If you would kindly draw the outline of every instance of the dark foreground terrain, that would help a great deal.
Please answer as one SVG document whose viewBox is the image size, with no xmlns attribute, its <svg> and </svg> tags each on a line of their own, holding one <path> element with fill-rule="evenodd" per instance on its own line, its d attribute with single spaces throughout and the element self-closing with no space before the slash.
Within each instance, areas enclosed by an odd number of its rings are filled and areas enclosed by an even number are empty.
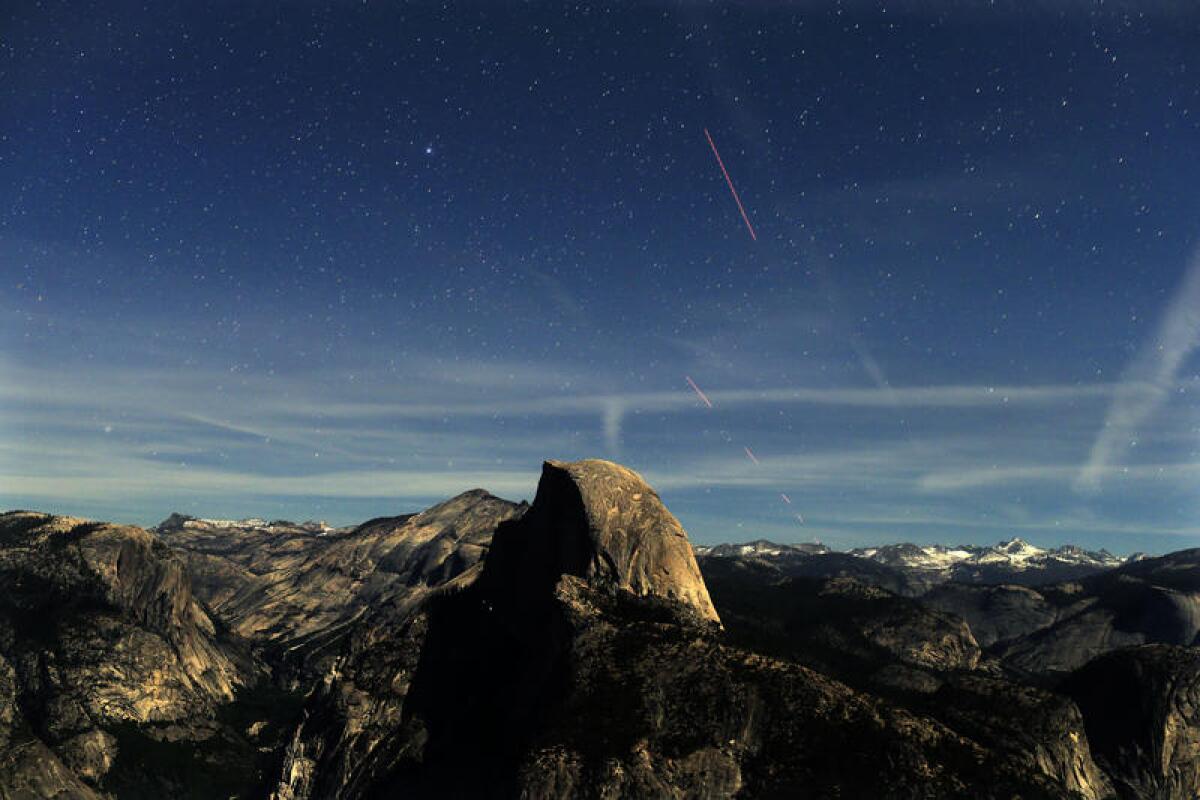
<svg viewBox="0 0 1200 800">
<path fill-rule="evenodd" d="M 534 503 L 516 505 L 476 489 L 415 515 L 376 519 L 348 531 L 280 522 L 218 523 L 174 515 L 153 531 L 29 512 L 0 515 L 0 798 L 275 798 L 484 797 L 1144 798 L 1190 800 L 1200 791 L 1200 550 L 1128 561 L 1067 548 L 1047 553 L 1014 541 L 990 550 L 936 552 L 906 547 L 848 554 L 758 543 L 693 551 L 684 530 L 639 475 L 608 461 L 546 462 Z"/>
</svg>

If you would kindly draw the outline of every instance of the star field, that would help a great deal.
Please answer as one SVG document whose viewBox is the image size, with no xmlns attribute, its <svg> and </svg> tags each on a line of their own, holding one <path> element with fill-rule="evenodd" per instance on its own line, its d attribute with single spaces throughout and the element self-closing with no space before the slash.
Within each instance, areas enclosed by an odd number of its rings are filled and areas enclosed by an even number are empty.
<svg viewBox="0 0 1200 800">
<path fill-rule="evenodd" d="M 152 524 L 174 510 L 210 516 L 324 517 L 338 524 L 410 510 L 478 485 L 513 499 L 531 496 L 542 458 L 611 457 L 644 473 L 697 541 L 818 538 L 838 547 L 901 540 L 980 543 L 1011 535 L 1127 551 L 1176 549 L 1198 543 L 1200 281 L 1194 267 L 1200 205 L 1200 13 L 1191 3 L 1068 3 L 888 3 L 539 5 L 348 3 L 29 3 L 4 10 L 0 29 L 0 455 L 0 504 Z M 709 130 L 757 236 L 752 239 L 703 132 Z M 684 376 L 701 386 L 714 407 L 700 403 Z"/>
</svg>

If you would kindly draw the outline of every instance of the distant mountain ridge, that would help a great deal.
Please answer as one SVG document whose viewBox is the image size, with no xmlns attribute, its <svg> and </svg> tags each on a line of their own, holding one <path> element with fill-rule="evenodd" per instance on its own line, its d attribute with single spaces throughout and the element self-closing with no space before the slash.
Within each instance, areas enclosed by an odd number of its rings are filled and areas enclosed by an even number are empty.
<svg viewBox="0 0 1200 800">
<path fill-rule="evenodd" d="M 713 546 L 696 545 L 694 549 L 697 555 L 722 557 L 737 556 L 764 556 L 768 557 L 794 554 L 803 555 L 824 554 L 830 552 L 829 548 L 819 543 L 797 543 L 781 544 L 763 539 L 759 539 L 745 543 L 724 543 Z"/>
<path fill-rule="evenodd" d="M 961 565 L 984 565 L 1001 564 L 1014 568 L 1029 568 L 1053 562 L 1089 566 L 1104 569 L 1119 566 L 1136 557 L 1121 558 L 1105 550 L 1089 551 L 1074 545 L 1066 545 L 1051 549 L 1040 548 L 1019 538 L 1013 538 L 994 545 L 963 545 L 957 546 L 897 544 L 873 548 L 858 548 L 848 551 L 851 554 L 900 567 L 930 569 L 946 569 Z"/>
<path fill-rule="evenodd" d="M 1088 571 L 1106 570 L 1144 558 L 1144 554 L 1136 553 L 1126 557 L 1117 556 L 1104 549 L 1092 551 L 1070 544 L 1054 548 L 1041 548 L 1017 537 L 991 545 L 920 545 L 906 542 L 836 551 L 819 542 L 779 543 L 764 538 L 747 542 L 692 546 L 696 556 L 782 558 L 815 556 L 842 553 L 900 569 L 929 572 L 1007 569 L 1015 571 L 1073 567 Z M 177 533 L 183 530 L 217 532 L 228 534 L 259 532 L 301 534 L 324 536 L 348 533 L 364 526 L 334 527 L 322 520 L 291 521 L 279 519 L 270 521 L 255 517 L 240 519 L 211 519 L 173 513 L 151 530 L 161 534 Z"/>
<path fill-rule="evenodd" d="M 237 520 L 200 518 L 178 513 L 172 513 L 151 530 L 161 534 L 177 532 L 184 529 L 218 530 L 251 532 L 256 531 L 265 531 L 273 533 L 307 533 L 315 535 L 326 535 L 349 532 L 353 528 L 339 528 L 328 525 L 324 520 L 308 520 L 300 523 L 279 519 L 270 521 L 254 517 Z"/>
<path fill-rule="evenodd" d="M 947 581 L 990 584 L 999 583 L 1040 584 L 1080 578 L 1115 568 L 1145 558 L 1139 553 L 1122 558 L 1104 550 L 1092 551 L 1070 544 L 1054 548 L 1042 548 L 1016 537 L 991 545 L 923 545 L 904 543 L 853 549 L 839 553 L 820 543 L 781 544 L 762 539 L 744 543 L 727 543 L 695 547 L 698 557 L 726 557 L 755 558 L 779 564 L 835 555 L 860 559 L 903 572 L 929 585 Z"/>
</svg>

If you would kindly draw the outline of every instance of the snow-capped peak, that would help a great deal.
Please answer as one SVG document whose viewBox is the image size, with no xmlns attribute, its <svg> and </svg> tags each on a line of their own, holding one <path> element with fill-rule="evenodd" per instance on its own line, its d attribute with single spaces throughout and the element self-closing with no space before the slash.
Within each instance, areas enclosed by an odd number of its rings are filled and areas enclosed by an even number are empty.
<svg viewBox="0 0 1200 800">
<path fill-rule="evenodd" d="M 696 555 L 703 556 L 733 557 L 731 556 L 770 558 L 815 555 L 830 551 L 827 547 L 819 543 L 803 543 L 781 544 L 762 539 L 743 543 L 724 543 L 716 545 L 694 545 Z"/>
<path fill-rule="evenodd" d="M 207 531 L 219 530 L 226 531 L 264 531 L 272 533 L 304 533 L 321 536 L 339 532 L 344 529 L 332 527 L 325 520 L 296 523 L 285 520 L 277 520 L 269 521 L 256 517 L 242 519 L 198 518 L 176 513 L 170 516 L 155 528 L 160 532 L 166 532 L 182 530 Z"/>
<path fill-rule="evenodd" d="M 897 567 L 934 571 L 952 569 L 969 569 L 976 566 L 993 568 L 998 567 L 1018 571 L 1056 565 L 1065 566 L 1108 568 L 1121 565 L 1125 561 L 1105 551 L 1091 552 L 1073 545 L 1068 545 L 1053 549 L 1041 548 L 1015 536 L 992 546 L 974 546 L 948 547 L 937 545 L 898 544 L 850 551 L 852 554 Z"/>
<path fill-rule="evenodd" d="M 952 574 L 977 579 L 985 575 L 993 576 L 1030 571 L 1067 573 L 1074 575 L 1115 567 L 1135 558 L 1123 559 L 1103 550 L 1092 552 L 1070 544 L 1053 549 L 1038 547 L 1016 536 L 991 546 L 965 545 L 955 547 L 902 543 L 849 550 L 848 554 L 896 568 L 918 571 L 935 580 L 949 578 Z M 817 556 L 831 551 L 826 546 L 813 544 L 777 544 L 763 539 L 750 542 L 696 547 L 697 554 L 702 556 L 763 558 L 768 560 L 795 557 Z"/>
<path fill-rule="evenodd" d="M 260 528 L 267 527 L 267 521 L 260 518 L 248 518 L 240 520 L 197 518 L 199 519 L 188 520 L 184 522 L 184 527 L 200 527 L 204 526 L 223 529 L 242 528 Z"/>
</svg>

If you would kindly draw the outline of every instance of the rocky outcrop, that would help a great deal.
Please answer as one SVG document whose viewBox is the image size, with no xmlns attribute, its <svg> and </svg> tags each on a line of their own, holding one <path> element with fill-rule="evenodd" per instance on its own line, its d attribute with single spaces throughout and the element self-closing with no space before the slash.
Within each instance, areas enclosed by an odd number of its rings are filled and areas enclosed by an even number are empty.
<svg viewBox="0 0 1200 800">
<path fill-rule="evenodd" d="M 63 762 L 61 758 L 33 734 L 19 707 L 20 688 L 16 672 L 8 661 L 0 656 L 0 798 L 34 798 L 64 796 L 88 800 L 101 797 Z"/>
<path fill-rule="evenodd" d="M 1056 621 L 1051 625 L 997 647 L 995 654 L 1007 667 L 1027 673 L 1041 675 L 1060 675 L 1073 671 L 1097 656 L 1120 648 L 1152 643 L 1191 645 L 1200 638 L 1200 550 L 1188 550 L 1157 558 L 1144 559 L 1081 581 L 1042 588 L 1038 591 L 1055 607 Z"/>
<path fill-rule="evenodd" d="M 277 523 L 205 521 L 173 515 L 156 531 L 25 512 L 0 516 L 0 757 L 0 798 L 9 787 L 38 796 L 69 795 L 166 796 L 185 786 L 207 786 L 212 797 L 253 796 L 267 762 L 276 774 L 284 744 L 278 734 L 294 734 L 295 691 L 305 691 L 357 619 L 400 621 L 436 587 L 474 578 L 497 523 L 521 514 L 525 508 L 476 489 L 416 515 L 376 519 L 350 532 Z M 283 689 L 266 686 L 269 663 Z"/>
<path fill-rule="evenodd" d="M 249 680 L 245 656 L 217 637 L 217 627 L 202 605 L 193 598 L 185 564 L 143 529 L 44 515 L 20 514 L 0 516 L 0 580 L 6 585 L 0 605 L 0 644 L 44 694 L 49 690 L 55 704 L 71 706 L 86 719 L 119 722 L 169 721 L 187 717 L 232 699 L 236 688 Z M 51 650 L 36 645 L 49 641 L 59 646 Z"/>
<path fill-rule="evenodd" d="M 1054 624 L 1060 616 L 1060 608 L 1032 587 L 1016 586 L 971 585 L 951 582 L 940 585 L 921 597 L 921 602 L 928 607 L 959 616 L 967 622 L 980 646 L 986 648 L 1000 642 L 1005 642 L 1026 636 Z"/>
<path fill-rule="evenodd" d="M 21 512 L 0 515 L 0 706 L 0 719 L 8 744 L 3 763 L 4 786 L 25 786 L 35 796 L 54 796 L 56 791 L 87 796 L 78 785 L 107 790 L 123 749 L 117 733 L 175 727 L 180 738 L 187 738 L 193 722 L 212 717 L 217 708 L 233 701 L 238 690 L 260 679 L 263 670 L 239 643 L 225 635 L 193 595 L 184 562 L 144 529 Z"/>
<path fill-rule="evenodd" d="M 905 677 L 895 674 L 897 664 L 931 673 L 973 669 L 980 659 L 980 649 L 963 619 L 926 608 L 916 600 L 897 596 L 877 586 L 847 577 L 821 579 L 777 576 L 768 566 L 729 559 L 705 558 L 703 564 L 704 577 L 721 612 L 732 641 L 751 649 L 804 663 L 865 687 L 877 676 L 889 681 Z M 907 674 L 907 678 L 935 687 L 938 682 Z"/>
<path fill-rule="evenodd" d="M 919 715 L 928 715 L 966 739 L 1021 764 L 1027 772 L 1039 774 L 1080 797 L 1097 800 L 1110 794 L 1108 781 L 1091 756 L 1079 711 L 1069 699 L 999 677 L 992 665 L 980 666 L 980 649 L 962 618 L 849 578 L 818 580 L 780 577 L 772 566 L 737 559 L 702 559 L 702 568 L 731 640 L 753 650 L 811 666 L 845 681 L 857 689 L 883 696 Z M 969 595 L 996 587 L 961 587 Z"/>
<path fill-rule="evenodd" d="M 1072 701 L 1052 692 L 977 673 L 955 675 L 946 680 L 931 698 L 932 714 L 947 726 L 994 751 L 998 751 L 1023 764 L 1028 771 L 1041 773 L 1077 797 L 1095 800 L 1112 797 L 1113 789 L 1107 776 L 1094 760 L 1080 711 Z"/>
<path fill-rule="evenodd" d="M 571 630 L 569 684 L 522 759 L 516 783 L 521 796 L 538 797 L 947 797 L 1061 797 L 1062 790 L 1044 775 L 1024 773 L 1018 763 L 981 747 L 938 722 L 849 687 L 805 666 L 726 645 L 715 631 L 665 624 L 569 576 L 561 581 L 555 594 L 566 610 Z"/>
<path fill-rule="evenodd" d="M 487 550 L 497 524 L 524 513 L 526 506 L 499 499 L 483 490 L 471 490 L 415 515 L 375 519 L 347 533 L 318 536 L 295 527 L 207 525 L 193 519 L 190 524 L 159 525 L 161 538 L 185 554 L 199 592 L 220 619 L 241 637 L 267 647 L 311 673 L 320 672 L 353 622 L 372 609 L 386 608 L 403 615 L 435 588 L 476 567 Z"/>
<path fill-rule="evenodd" d="M 876 587 L 868 587 L 848 579 L 837 579 L 826 583 L 819 592 L 822 597 L 844 599 L 866 611 L 856 621 L 858 628 L 867 641 L 889 653 L 894 659 L 916 666 L 938 671 L 971 670 L 979 663 L 980 649 L 969 628 L 962 619 L 928 610 L 915 603 L 905 602 Z"/>
<path fill-rule="evenodd" d="M 1111 777 L 1121 797 L 1135 800 L 1189 800 L 1200 796 L 1200 653 L 1195 648 L 1164 645 L 1149 645 L 1112 652 L 1096 659 L 1072 675 L 1063 686 L 1063 691 L 1075 699 L 1081 709 L 1093 752 Z"/>
<path fill-rule="evenodd" d="M 498 742 L 522 742 L 524 722 L 514 721 L 508 730 L 488 728 L 492 705 L 514 703 L 517 696 L 536 707 L 528 693 L 561 669 L 563 629 L 553 591 L 564 575 L 579 578 L 597 590 L 660 603 L 665 613 L 701 624 L 714 624 L 717 618 L 683 529 L 644 481 L 633 472 L 610 462 L 585 461 L 576 463 L 546 462 L 533 505 L 498 525 L 482 567 L 463 570 L 453 580 L 433 586 L 423 597 L 426 606 L 377 604 L 354 625 L 354 631 L 310 706 L 307 719 L 289 749 L 277 797 L 359 796 L 355 793 L 394 780 L 411 787 L 418 778 L 394 778 L 393 773 L 409 771 L 412 760 L 435 760 L 443 751 L 471 745 L 436 734 L 443 720 L 470 717 L 472 730 L 492 732 L 494 739 L 478 746 L 495 749 Z"/>
<path fill-rule="evenodd" d="M 563 574 L 581 577 L 592 586 L 669 600 L 689 609 L 702 620 L 719 622 L 685 531 L 645 481 L 630 469 L 601 459 L 573 462 L 545 461 L 533 507 L 519 523 L 499 528 L 485 568 L 485 579 L 500 584 L 493 590 L 498 594 L 512 596 L 553 586 Z"/>
</svg>

